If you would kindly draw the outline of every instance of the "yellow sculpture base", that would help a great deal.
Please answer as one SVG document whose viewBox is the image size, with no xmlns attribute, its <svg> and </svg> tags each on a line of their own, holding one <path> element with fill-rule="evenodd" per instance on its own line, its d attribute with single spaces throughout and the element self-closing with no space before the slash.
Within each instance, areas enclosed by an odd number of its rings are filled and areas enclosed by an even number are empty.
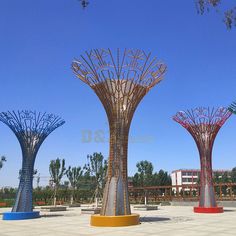
<svg viewBox="0 0 236 236">
<path fill-rule="evenodd" d="M 126 226 L 137 225 L 140 223 L 139 220 L 139 215 L 137 214 L 126 215 L 116 216 L 108 216 L 96 215 L 96 214 L 91 216 L 90 224 L 91 226 L 108 227 L 119 227 Z"/>
</svg>

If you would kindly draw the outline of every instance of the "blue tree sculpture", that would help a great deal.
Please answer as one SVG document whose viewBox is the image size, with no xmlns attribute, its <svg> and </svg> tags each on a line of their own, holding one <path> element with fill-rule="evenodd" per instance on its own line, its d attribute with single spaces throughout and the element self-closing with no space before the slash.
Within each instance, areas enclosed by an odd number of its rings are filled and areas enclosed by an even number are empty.
<svg viewBox="0 0 236 236">
<path fill-rule="evenodd" d="M 41 145 L 47 136 L 53 131 L 65 123 L 61 118 L 52 114 L 40 113 L 34 111 L 22 110 L 24 111 L 0 112 L 0 120 L 4 123 L 13 131 L 17 138 L 20 144 L 22 151 L 22 174 L 21 172 L 19 187 L 17 192 L 15 204 L 12 209 L 12 212 L 22 212 L 20 213 L 32 212 L 33 208 L 32 197 L 32 187 L 34 167 L 35 159 L 38 151 Z"/>
</svg>

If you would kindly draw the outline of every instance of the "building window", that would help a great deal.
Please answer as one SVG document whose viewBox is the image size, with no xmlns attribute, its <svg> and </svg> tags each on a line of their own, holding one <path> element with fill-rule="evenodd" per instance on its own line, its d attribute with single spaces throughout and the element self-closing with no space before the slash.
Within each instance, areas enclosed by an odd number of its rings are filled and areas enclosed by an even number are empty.
<svg viewBox="0 0 236 236">
<path fill-rule="evenodd" d="M 192 178 L 184 178 L 183 177 L 182 182 L 189 182 L 187 183 L 192 182 Z"/>
</svg>

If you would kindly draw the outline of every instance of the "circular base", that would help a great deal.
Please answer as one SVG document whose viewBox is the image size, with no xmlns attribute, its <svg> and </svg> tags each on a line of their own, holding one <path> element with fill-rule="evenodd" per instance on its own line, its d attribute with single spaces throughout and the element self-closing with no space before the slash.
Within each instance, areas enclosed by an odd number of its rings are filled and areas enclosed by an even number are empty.
<svg viewBox="0 0 236 236">
<path fill-rule="evenodd" d="M 133 214 L 129 215 L 111 216 L 93 215 L 91 216 L 90 225 L 92 226 L 111 227 L 117 227 L 126 226 L 137 225 L 140 223 L 139 220 L 139 215 L 137 214 Z"/>
<path fill-rule="evenodd" d="M 1 219 L 6 220 L 21 220 L 30 219 L 39 218 L 40 216 L 38 211 L 34 211 L 36 212 L 7 212 L 3 213 L 3 218 Z"/>
<path fill-rule="evenodd" d="M 224 211 L 223 212 L 223 207 L 194 207 L 194 212 L 197 213 L 223 213 Z"/>
</svg>

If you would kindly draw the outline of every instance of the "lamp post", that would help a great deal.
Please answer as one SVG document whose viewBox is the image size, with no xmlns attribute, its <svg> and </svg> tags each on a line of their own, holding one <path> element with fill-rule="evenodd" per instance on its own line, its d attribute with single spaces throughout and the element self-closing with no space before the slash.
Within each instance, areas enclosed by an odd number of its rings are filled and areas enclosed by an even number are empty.
<svg viewBox="0 0 236 236">
<path fill-rule="evenodd" d="M 127 174 L 127 161 L 128 139 L 130 124 L 135 111 L 139 103 L 149 90 L 163 79 L 163 75 L 166 70 L 166 66 L 154 58 L 151 59 L 151 53 L 147 54 L 141 50 L 122 50 L 118 49 L 113 54 L 110 49 L 97 49 L 87 52 L 78 59 L 74 60 L 72 64 L 72 68 L 77 77 L 92 88 L 102 103 L 105 109 L 108 118 L 110 131 L 110 147 L 108 165 L 108 171 L 106 185 L 104 191 L 102 208 L 100 216 L 92 216 L 91 221 L 91 225 L 102 226 L 118 226 L 136 224 L 140 223 L 137 215 L 131 215 L 128 193 Z"/>
<path fill-rule="evenodd" d="M 195 141 L 199 152 L 200 158 L 201 169 L 200 178 L 200 193 L 199 206 L 194 208 L 194 212 L 199 213 L 219 213 L 223 212 L 223 207 L 218 207 L 216 202 L 213 183 L 212 172 L 212 152 L 214 141 L 218 132 L 227 119 L 230 117 L 231 113 L 227 109 L 222 107 L 209 109 L 211 108 L 198 107 L 198 108 L 190 110 L 178 112 L 172 119 L 180 124 L 191 134 Z"/>
</svg>

